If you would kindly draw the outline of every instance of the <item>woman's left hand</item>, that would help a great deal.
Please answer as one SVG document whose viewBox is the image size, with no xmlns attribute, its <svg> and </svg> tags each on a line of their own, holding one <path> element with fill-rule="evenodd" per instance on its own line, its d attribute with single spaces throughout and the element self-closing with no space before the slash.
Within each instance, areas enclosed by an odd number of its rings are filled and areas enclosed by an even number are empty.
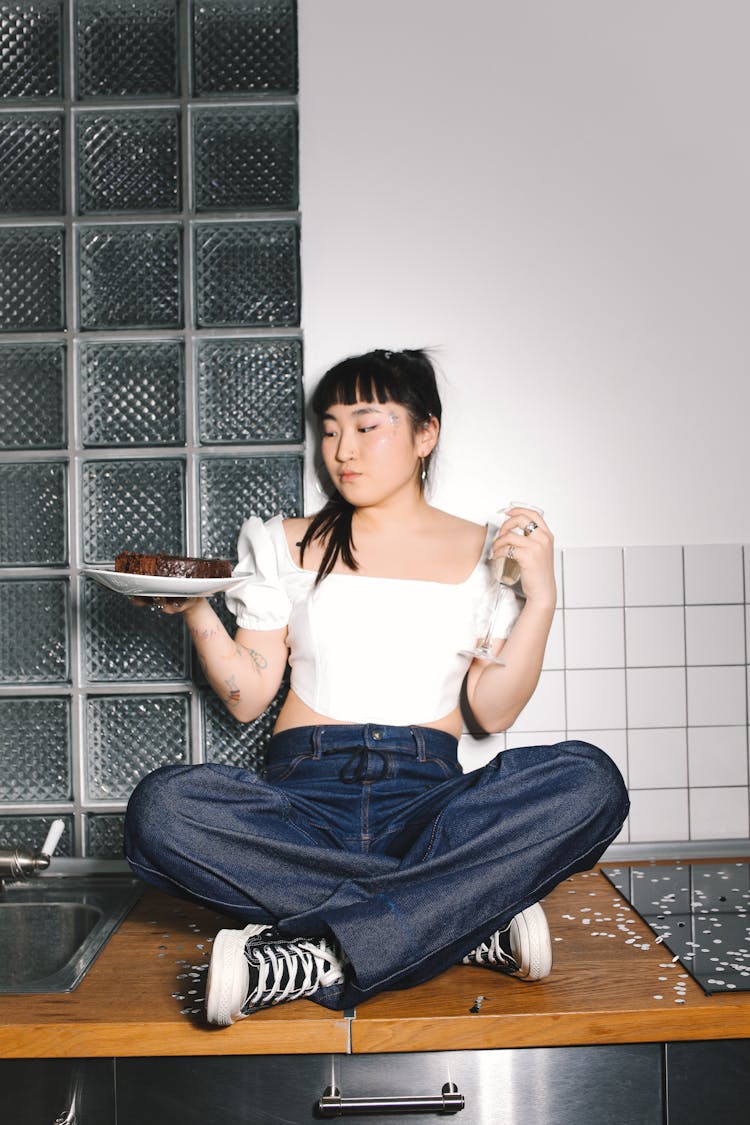
<svg viewBox="0 0 750 1125">
<path fill-rule="evenodd" d="M 512 556 L 520 567 L 523 592 L 528 602 L 554 608 L 556 600 L 556 585 L 554 571 L 554 538 L 542 515 L 534 509 L 517 506 L 504 510 L 506 517 L 493 543 L 492 552 L 494 558 L 506 558 L 511 548 Z"/>
</svg>

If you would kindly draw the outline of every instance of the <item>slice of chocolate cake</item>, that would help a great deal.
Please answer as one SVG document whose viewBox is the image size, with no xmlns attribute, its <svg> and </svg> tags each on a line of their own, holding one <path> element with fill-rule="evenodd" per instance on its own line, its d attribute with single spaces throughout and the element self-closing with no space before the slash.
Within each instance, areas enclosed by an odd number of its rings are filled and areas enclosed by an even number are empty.
<svg viewBox="0 0 750 1125">
<path fill-rule="evenodd" d="M 123 551 L 115 557 L 115 571 L 120 572 L 141 575 L 201 579 L 229 578 L 232 573 L 232 565 L 230 561 L 222 559 L 211 559 L 169 555 L 161 553 L 152 554 Z"/>
</svg>

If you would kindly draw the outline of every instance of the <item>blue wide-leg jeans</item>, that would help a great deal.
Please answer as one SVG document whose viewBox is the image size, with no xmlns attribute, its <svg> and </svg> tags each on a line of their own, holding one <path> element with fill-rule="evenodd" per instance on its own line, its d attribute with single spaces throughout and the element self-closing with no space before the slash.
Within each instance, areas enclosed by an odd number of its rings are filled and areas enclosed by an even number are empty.
<svg viewBox="0 0 750 1125">
<path fill-rule="evenodd" d="M 331 1009 L 349 1008 L 380 991 L 410 987 L 437 975 L 571 874 L 591 867 L 618 833 L 629 809 L 623 778 L 609 757 L 592 745 L 577 741 L 507 750 L 477 771 L 464 773 L 458 761 L 456 738 L 430 728 L 369 725 L 302 726 L 272 737 L 264 773 L 219 764 L 165 766 L 146 777 L 133 792 L 126 815 L 125 852 L 131 867 L 143 880 L 163 890 L 234 915 L 244 923 L 269 922 L 286 936 L 334 935 L 349 962 L 346 983 L 318 991 L 313 999 Z"/>
</svg>

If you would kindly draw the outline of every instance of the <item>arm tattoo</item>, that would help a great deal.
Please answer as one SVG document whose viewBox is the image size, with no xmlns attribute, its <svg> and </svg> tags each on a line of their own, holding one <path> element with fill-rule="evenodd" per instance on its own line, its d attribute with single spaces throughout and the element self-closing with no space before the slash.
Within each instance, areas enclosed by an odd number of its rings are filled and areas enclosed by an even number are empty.
<svg viewBox="0 0 750 1125">
<path fill-rule="evenodd" d="M 236 707 L 240 701 L 240 690 L 235 677 L 231 676 L 224 681 L 228 689 L 228 692 L 225 698 L 226 705 L 231 708 Z"/>
<path fill-rule="evenodd" d="M 200 638 L 202 640 L 207 640 L 216 635 L 217 633 L 216 628 L 212 627 L 213 628 L 201 629 L 192 629 L 190 630 L 196 638 Z"/>
<path fill-rule="evenodd" d="M 268 667 L 268 663 L 265 657 L 259 651 L 237 643 L 236 647 L 239 653 L 242 650 L 247 653 L 254 664 L 257 672 L 259 672 Z"/>
</svg>

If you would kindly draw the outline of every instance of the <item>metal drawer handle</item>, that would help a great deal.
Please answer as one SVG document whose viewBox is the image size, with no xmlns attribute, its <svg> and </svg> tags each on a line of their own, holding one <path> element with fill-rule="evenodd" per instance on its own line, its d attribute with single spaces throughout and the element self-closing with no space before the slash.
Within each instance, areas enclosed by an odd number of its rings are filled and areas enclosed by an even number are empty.
<svg viewBox="0 0 750 1125">
<path fill-rule="evenodd" d="M 67 1108 L 63 1108 L 53 1121 L 52 1125 L 78 1125 L 79 1120 L 78 1113 L 82 1083 L 82 1077 L 74 1071 L 71 1080 L 69 1088 L 69 1100 Z"/>
<path fill-rule="evenodd" d="M 413 1113 L 430 1112 L 434 1113 L 455 1114 L 465 1107 L 465 1098 L 453 1083 L 445 1083 L 439 1096 L 408 1096 L 348 1098 L 342 1097 L 338 1088 L 334 1086 L 327 1086 L 317 1104 L 318 1115 L 324 1117 L 337 1117 L 346 1114 Z"/>
</svg>

